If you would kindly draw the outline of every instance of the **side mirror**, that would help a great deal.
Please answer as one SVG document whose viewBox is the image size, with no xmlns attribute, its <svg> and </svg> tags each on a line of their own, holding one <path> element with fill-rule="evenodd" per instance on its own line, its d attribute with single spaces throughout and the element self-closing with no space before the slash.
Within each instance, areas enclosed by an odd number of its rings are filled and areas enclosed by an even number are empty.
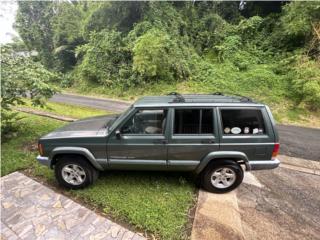
<svg viewBox="0 0 320 240">
<path fill-rule="evenodd" d="M 121 134 L 120 130 L 116 130 L 115 133 L 115 135 L 117 139 L 121 139 Z"/>
</svg>

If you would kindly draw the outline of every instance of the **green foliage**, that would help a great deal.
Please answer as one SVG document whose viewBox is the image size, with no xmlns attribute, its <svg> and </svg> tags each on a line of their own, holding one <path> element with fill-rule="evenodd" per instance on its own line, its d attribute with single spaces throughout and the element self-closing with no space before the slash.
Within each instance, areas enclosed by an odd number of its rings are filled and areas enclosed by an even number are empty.
<svg viewBox="0 0 320 240">
<path fill-rule="evenodd" d="M 292 87 L 295 92 L 295 99 L 297 99 L 298 103 L 305 102 L 312 110 L 320 109 L 320 63 L 313 60 L 311 60 L 306 57 L 299 59 L 294 68 L 294 72 L 297 76 L 292 81 Z"/>
<path fill-rule="evenodd" d="M 54 81 L 57 76 L 47 70 L 39 63 L 32 61 L 30 57 L 22 56 L 15 52 L 9 47 L 5 46 L 1 48 L 1 76 L 2 80 L 1 85 L 1 106 L 2 110 L 9 111 L 11 110 L 12 106 L 23 103 L 23 97 L 30 96 L 31 100 L 34 105 L 42 105 L 45 99 L 52 96 L 55 91 L 55 89 L 50 82 Z M 11 130 L 14 115 L 7 112 L 3 112 L 2 117 L 3 118 L 2 125 L 2 133 L 5 133 Z"/>
<path fill-rule="evenodd" d="M 19 127 L 18 127 L 14 137 L 11 138 L 6 141 L 1 141 L 1 177 L 15 171 L 26 169 L 35 169 L 44 171 L 48 167 L 40 166 L 35 159 L 38 153 L 37 150 L 37 142 L 38 138 L 51 131 L 59 127 L 62 127 L 64 123 L 60 121 L 49 119 L 51 118 L 46 118 L 22 113 L 18 113 L 17 117 L 21 119 L 19 122 Z"/>
<path fill-rule="evenodd" d="M 41 61 L 44 66 L 48 68 L 52 68 L 54 64 L 54 58 L 52 57 L 53 45 L 53 30 L 51 24 L 51 20 L 54 16 L 53 2 L 27 2 L 19 1 L 18 4 L 19 8 L 17 13 L 15 26 L 18 31 L 20 36 L 30 51 L 31 50 L 36 50 L 38 53 Z"/>
<path fill-rule="evenodd" d="M 150 81 L 155 80 L 155 81 L 160 80 L 173 81 L 183 79 L 187 79 L 191 72 L 189 68 L 186 54 L 188 50 L 181 48 L 175 40 L 169 35 L 165 32 L 157 29 L 152 29 L 137 39 L 133 48 L 133 70 L 137 72 L 142 78 Z"/>
<path fill-rule="evenodd" d="M 120 31 L 126 32 L 133 28 L 134 23 L 135 23 L 141 19 L 143 9 L 146 4 L 145 2 L 134 1 L 130 2 L 110 2 L 102 3 L 97 7 L 95 7 L 90 16 L 86 21 L 86 25 L 85 28 L 88 33 L 94 31 L 100 31 L 106 29 L 116 29 Z"/>
<path fill-rule="evenodd" d="M 286 94 L 282 94 L 283 98 L 300 102 L 299 97 L 307 93 L 314 95 L 315 83 L 301 83 L 303 76 L 298 77 L 295 60 L 284 64 L 292 56 L 309 55 L 317 64 L 320 54 L 319 37 L 320 7 L 319 2 L 292 2 L 288 3 L 278 2 L 267 3 L 263 2 L 246 2 L 243 9 L 239 11 L 239 2 L 150 2 L 62 2 L 34 3 L 20 2 L 16 26 L 29 49 L 37 49 L 41 61 L 48 68 L 55 69 L 64 73 L 62 87 L 68 87 L 73 84 L 88 89 L 95 88 L 104 93 L 115 93 L 119 96 L 123 96 L 133 88 L 132 94 L 141 86 L 148 88 L 159 83 L 186 86 L 200 86 L 204 81 L 211 84 L 203 89 L 220 89 L 220 91 L 235 91 L 242 92 L 251 87 L 251 79 L 262 80 L 261 85 L 269 85 L 275 88 L 281 87 Z M 241 86 L 235 86 L 233 80 L 249 75 L 249 79 L 241 81 Z M 316 100 L 301 100 L 316 110 Z M 229 69 L 224 74 L 220 76 L 222 69 Z M 308 71 L 300 71 L 304 74 L 308 75 Z M 195 92 L 197 88 L 188 90 Z"/>
<path fill-rule="evenodd" d="M 314 2 L 310 2 L 306 4 L 305 2 L 300 2 L 296 1 L 291 3 L 284 6 L 284 13 L 281 19 L 281 23 L 284 27 L 284 33 L 288 38 L 293 37 L 305 39 L 309 37 L 312 31 L 312 23 L 320 20 L 320 3 L 315 1 Z"/>
<path fill-rule="evenodd" d="M 77 54 L 84 56 L 82 61 L 77 70 L 82 78 L 86 80 L 108 86 L 117 85 L 122 81 L 125 81 L 126 74 L 125 72 L 127 67 L 131 60 L 131 56 L 129 51 L 125 46 L 120 32 L 104 30 L 98 33 L 93 31 L 90 36 L 90 40 L 88 44 L 80 46 L 77 50 Z M 125 75 L 122 79 L 120 75 Z"/>
<path fill-rule="evenodd" d="M 237 30 L 238 28 L 238 31 L 245 41 L 246 40 L 254 38 L 255 38 L 256 35 L 259 34 L 259 28 L 261 25 L 263 21 L 263 19 L 262 18 L 258 16 L 255 16 L 248 19 L 242 20 L 239 24 Z"/>
<path fill-rule="evenodd" d="M 233 29 L 232 25 L 227 23 L 223 18 L 217 14 L 213 13 L 209 13 L 201 17 L 197 15 L 201 13 L 195 13 L 188 26 L 189 30 L 192 43 L 196 50 L 200 53 L 208 51 L 214 47 L 214 46 L 219 44 L 231 33 Z"/>
<path fill-rule="evenodd" d="M 76 63 L 75 52 L 75 48 L 79 45 L 84 44 L 83 34 L 83 30 L 82 21 L 84 17 L 84 12 L 82 8 L 82 4 L 60 3 L 55 10 L 56 14 L 52 19 L 53 41 L 54 48 L 53 55 L 57 60 L 55 68 L 60 71 L 64 72 L 71 69 Z"/>
</svg>

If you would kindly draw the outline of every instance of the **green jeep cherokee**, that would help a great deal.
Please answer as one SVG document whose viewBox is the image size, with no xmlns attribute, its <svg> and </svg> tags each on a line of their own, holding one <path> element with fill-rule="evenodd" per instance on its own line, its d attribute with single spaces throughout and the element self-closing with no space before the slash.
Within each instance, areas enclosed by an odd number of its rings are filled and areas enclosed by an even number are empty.
<svg viewBox="0 0 320 240">
<path fill-rule="evenodd" d="M 201 184 L 207 191 L 219 193 L 227 192 L 236 188 L 243 181 L 243 170 L 259 170 L 276 168 L 280 162 L 276 157 L 279 150 L 279 140 L 274 120 L 270 111 L 266 105 L 254 102 L 247 97 L 235 96 L 226 96 L 220 93 L 204 95 L 181 95 L 177 93 L 172 93 L 166 96 L 158 96 L 144 97 L 138 100 L 122 114 L 115 116 L 102 116 L 85 119 L 74 122 L 46 135 L 39 140 L 39 152 L 38 161 L 54 169 L 57 181 L 63 186 L 74 189 L 82 188 L 92 183 L 97 179 L 99 171 L 108 170 L 145 170 L 188 171 L 193 172 L 200 176 Z"/>
</svg>

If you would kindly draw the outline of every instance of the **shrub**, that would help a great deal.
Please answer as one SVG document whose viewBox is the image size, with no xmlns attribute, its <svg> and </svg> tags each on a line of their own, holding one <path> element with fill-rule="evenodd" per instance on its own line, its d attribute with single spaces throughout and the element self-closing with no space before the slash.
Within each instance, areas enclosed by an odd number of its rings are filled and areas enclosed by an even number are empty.
<svg viewBox="0 0 320 240">
<path fill-rule="evenodd" d="M 312 110 L 316 110 L 320 109 L 320 63 L 313 60 L 311 60 L 306 57 L 301 57 L 294 68 L 296 76 L 292 81 L 292 87 L 295 93 L 295 98 L 298 103 L 305 102 Z"/>
<path fill-rule="evenodd" d="M 158 29 L 151 29 L 145 34 L 138 38 L 133 49 L 133 70 L 137 72 L 144 79 L 151 81 L 155 79 L 159 79 L 168 81 L 186 79 L 190 75 L 190 71 L 187 60 L 185 49 L 187 52 L 187 48 L 183 49 L 179 46 L 178 42 L 165 32 Z"/>
<path fill-rule="evenodd" d="M 34 62 L 28 57 L 22 56 L 15 52 L 9 47 L 5 46 L 1 48 L 1 73 L 2 81 L 1 92 L 2 124 L 1 133 L 3 134 L 11 130 L 12 130 L 15 114 L 10 113 L 12 106 L 19 104 L 23 104 L 23 98 L 29 95 L 33 104 L 36 105 L 43 105 L 45 99 L 52 96 L 55 92 L 55 88 L 49 83 L 56 80 L 57 75 L 46 70 L 40 63 Z"/>
<path fill-rule="evenodd" d="M 110 86 L 117 84 L 122 79 L 119 79 L 119 70 L 127 67 L 131 62 L 131 57 L 130 53 L 127 49 L 123 42 L 122 37 L 120 32 L 104 30 L 100 32 L 95 32 L 91 33 L 89 43 L 82 46 L 77 49 L 77 55 L 81 55 L 84 56 L 81 63 L 77 68 L 77 71 L 84 80 L 91 81 L 95 83 L 99 83 L 103 85 Z"/>
</svg>

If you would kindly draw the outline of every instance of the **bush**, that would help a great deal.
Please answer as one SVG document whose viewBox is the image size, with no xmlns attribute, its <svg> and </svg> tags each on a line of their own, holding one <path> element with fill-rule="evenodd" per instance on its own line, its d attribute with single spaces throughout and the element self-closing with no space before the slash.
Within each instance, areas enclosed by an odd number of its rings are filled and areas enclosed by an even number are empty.
<svg viewBox="0 0 320 240">
<path fill-rule="evenodd" d="M 131 64 L 131 57 L 130 53 L 125 46 L 123 42 L 122 37 L 120 32 L 104 30 L 100 32 L 95 32 L 91 33 L 89 43 L 82 46 L 77 49 L 77 55 L 81 55 L 84 56 L 81 63 L 77 68 L 77 71 L 80 75 L 82 79 L 96 83 L 108 86 L 116 85 L 123 79 L 119 79 L 119 69 L 125 68 Z"/>
<path fill-rule="evenodd" d="M 301 57 L 294 68 L 296 76 L 292 81 L 292 87 L 295 93 L 295 98 L 298 103 L 304 102 L 313 110 L 320 110 L 320 63 L 313 60 L 311 60 L 306 57 Z"/>
<path fill-rule="evenodd" d="M 158 29 L 152 29 L 137 39 L 133 49 L 133 70 L 137 72 L 142 78 L 150 82 L 151 81 L 157 79 L 168 81 L 187 79 L 189 77 L 190 73 L 189 65 L 188 64 L 186 54 L 187 48 L 183 49 L 179 46 L 178 42 L 165 32 Z"/>
<path fill-rule="evenodd" d="M 23 98 L 29 95 L 33 104 L 36 105 L 43 105 L 45 99 L 51 97 L 55 92 L 55 88 L 49 83 L 55 81 L 56 81 L 57 75 L 46 70 L 40 63 L 34 62 L 28 57 L 21 56 L 13 51 L 10 47 L 5 46 L 1 48 L 1 73 L 2 81 L 1 92 L 2 124 L 1 132 L 2 134 L 12 130 L 15 114 L 10 113 L 12 106 L 19 104 L 23 104 Z"/>
</svg>

